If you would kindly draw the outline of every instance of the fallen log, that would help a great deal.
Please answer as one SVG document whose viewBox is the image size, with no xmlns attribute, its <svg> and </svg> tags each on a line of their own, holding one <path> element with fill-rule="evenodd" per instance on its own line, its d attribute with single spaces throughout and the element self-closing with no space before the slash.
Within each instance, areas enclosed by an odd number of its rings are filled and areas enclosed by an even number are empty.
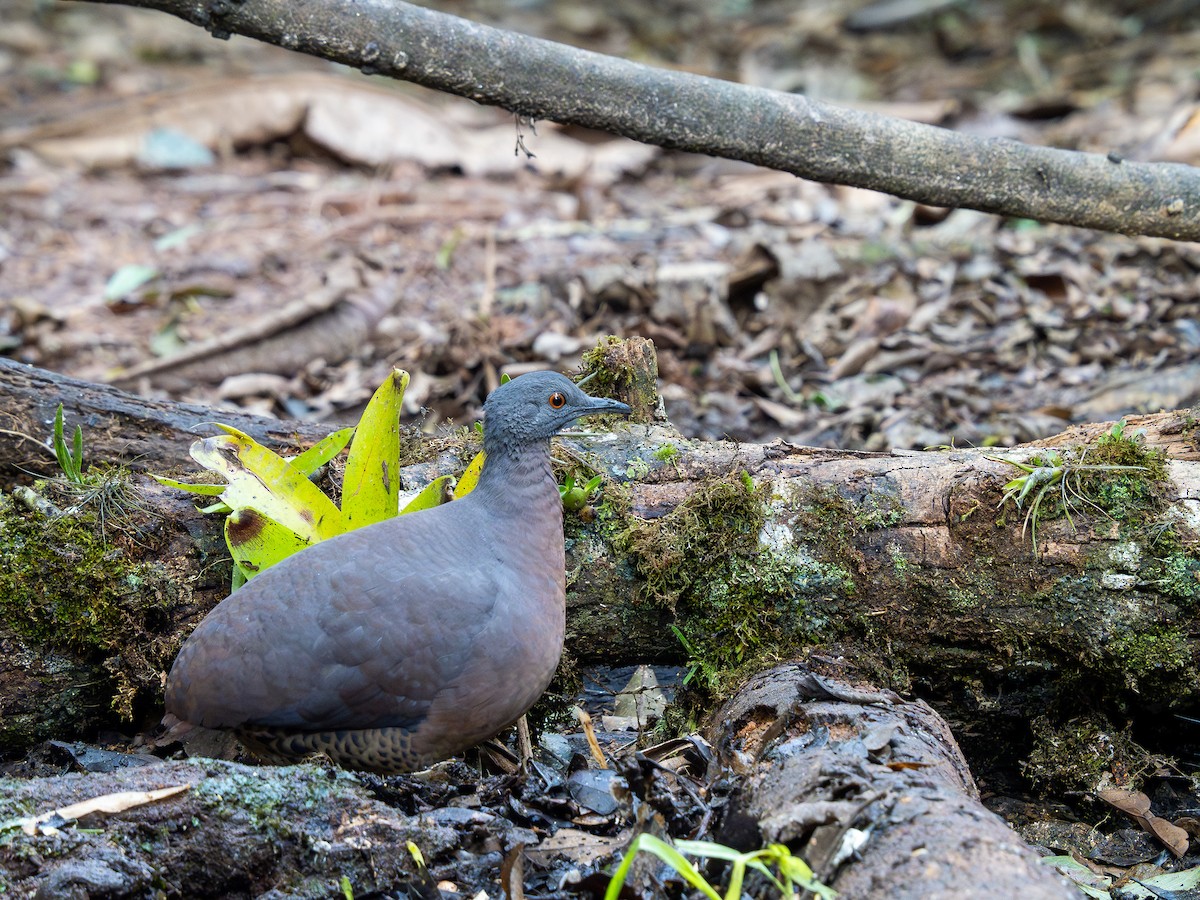
<svg viewBox="0 0 1200 900">
<path fill-rule="evenodd" d="M 754 675 L 714 717 L 711 735 L 720 762 L 740 776 L 716 839 L 744 850 L 781 842 L 803 857 L 825 883 L 855 900 L 925 900 L 951 898 L 1050 900 L 1078 897 L 1077 890 L 1054 870 L 1038 862 L 1036 854 L 999 817 L 982 806 L 967 764 L 945 722 L 923 701 L 904 701 L 892 692 L 851 685 L 802 665 L 786 665 Z"/>
<path fill-rule="evenodd" d="M 18 897 L 144 896 L 148 891 L 197 898 L 237 896 L 323 897 L 353 892 L 434 896 L 413 886 L 443 881 L 458 894 L 599 896 L 613 867 L 641 830 L 667 838 L 697 837 L 745 851 L 780 842 L 807 860 L 820 880 L 853 898 L 1070 898 L 1078 895 L 999 819 L 980 805 L 970 774 L 949 730 L 927 705 L 791 664 L 754 676 L 714 717 L 708 733 L 716 752 L 706 767 L 685 755 L 669 766 L 627 749 L 614 769 L 581 768 L 585 755 L 548 756 L 525 776 L 484 778 L 461 764 L 414 776 L 349 776 L 319 763 L 259 768 L 212 760 L 170 762 L 54 742 L 32 766 L 55 774 L 0 780 L 0 807 L 15 816 L 0 822 L 0 887 Z M 647 858 L 625 885 L 639 897 L 658 897 L 673 871 Z M 422 876 L 408 843 L 420 848 L 429 868 Z M 720 865 L 706 867 L 713 884 L 729 877 Z M 587 745 L 582 735 L 571 735 L 566 744 Z"/>
<path fill-rule="evenodd" d="M 608 478 L 589 518 L 568 516 L 568 666 L 600 659 L 615 664 L 671 659 L 689 664 L 693 683 L 719 695 L 749 671 L 817 644 L 846 655 L 877 683 L 934 698 L 964 735 L 987 734 L 980 751 L 1029 753 L 1029 718 L 1044 713 L 1054 723 L 1085 712 L 1102 722 L 1200 706 L 1199 644 L 1193 611 L 1200 595 L 1197 531 L 1200 464 L 1160 453 L 1152 442 L 1168 433 L 1180 457 L 1196 452 L 1187 413 L 1144 417 L 1145 437 L 1110 426 L 1090 445 L 1045 450 L 852 453 L 790 446 L 691 442 L 664 425 L 635 425 L 597 442 L 559 444 L 566 472 Z M 158 717 L 162 676 L 182 638 L 226 592 L 228 565 L 215 521 L 202 518 L 188 501 L 135 474 L 125 515 L 98 536 L 94 516 L 59 515 L 5 499 L 0 521 L 0 752 L 15 753 L 47 737 L 87 736 L 103 725 Z M 192 423 L 230 418 L 222 411 L 176 409 L 103 388 L 110 411 L 101 435 L 134 435 L 162 416 L 176 416 L 171 451 L 150 456 L 179 466 Z M 37 404 L 44 417 L 61 401 L 80 409 L 88 448 L 95 448 L 90 421 L 78 404 L 89 386 L 30 370 L 5 399 L 5 409 Z M 458 468 L 472 450 L 450 440 L 429 460 L 402 472 L 406 489 Z M 1024 506 L 1001 500 L 1014 477 L 1027 477 Z M 20 453 L 27 443 L 7 436 L 7 453 Z M 274 437 L 289 436 L 292 425 L 277 423 Z"/>
</svg>

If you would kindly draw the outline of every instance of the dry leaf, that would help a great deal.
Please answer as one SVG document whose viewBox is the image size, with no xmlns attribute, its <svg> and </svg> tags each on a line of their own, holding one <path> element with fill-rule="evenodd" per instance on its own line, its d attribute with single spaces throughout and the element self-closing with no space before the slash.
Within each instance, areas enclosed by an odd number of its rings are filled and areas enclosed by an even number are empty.
<svg viewBox="0 0 1200 900">
<path fill-rule="evenodd" d="M 30 836 L 38 833 L 41 825 L 55 819 L 68 820 L 77 820 L 94 813 L 103 813 L 114 814 L 174 796 L 188 790 L 192 785 L 185 784 L 148 791 L 127 791 L 103 795 L 53 810 L 35 817 L 22 820 L 21 825 L 23 831 Z"/>
</svg>

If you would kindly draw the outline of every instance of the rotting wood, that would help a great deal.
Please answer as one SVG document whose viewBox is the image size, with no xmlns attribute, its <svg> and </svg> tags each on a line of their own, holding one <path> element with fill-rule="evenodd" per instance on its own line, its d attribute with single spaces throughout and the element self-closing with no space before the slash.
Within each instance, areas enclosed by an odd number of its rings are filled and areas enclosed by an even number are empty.
<svg viewBox="0 0 1200 900">
<path fill-rule="evenodd" d="M 1000 818 L 981 805 L 971 773 L 946 723 L 922 701 L 904 701 L 892 692 L 854 686 L 804 665 L 786 665 L 756 675 L 713 717 L 709 732 L 720 762 L 741 776 L 716 840 L 745 850 L 782 842 L 807 861 L 823 882 L 855 900 L 897 900 L 954 897 L 1041 900 L 1077 897 L 1077 889 L 1052 869 L 1039 863 L 1035 854 Z M 839 668 L 831 661 L 824 661 L 825 670 Z"/>
<path fill-rule="evenodd" d="M 699 803 L 700 782 L 737 778 L 729 803 L 713 805 L 713 830 L 703 836 L 745 851 L 784 841 L 845 898 L 1016 897 L 1051 900 L 1077 894 L 1000 820 L 980 805 L 970 774 L 946 725 L 928 706 L 864 686 L 854 688 L 828 673 L 838 665 L 826 663 L 824 669 L 784 666 L 752 678 L 713 719 L 708 732 L 722 768 L 640 767 L 638 758 L 621 760 L 616 806 L 573 827 L 522 827 L 548 803 L 558 812 L 570 808 L 566 797 L 544 799 L 522 787 L 524 776 L 483 779 L 465 765 L 444 769 L 431 780 L 435 785 L 456 778 L 477 782 L 474 809 L 443 789 L 419 803 L 420 815 L 406 816 L 393 798 L 428 797 L 421 776 L 341 778 L 320 762 L 284 767 L 253 767 L 211 760 L 161 762 L 146 756 L 126 757 L 127 766 L 87 773 L 88 749 L 59 744 L 40 751 L 67 774 L 0 780 L 0 804 L 22 816 L 0 847 L 0 869 L 17 895 L 64 896 L 102 884 L 109 893 L 137 896 L 151 884 L 168 885 L 168 896 L 214 897 L 249 888 L 255 894 L 292 885 L 298 896 L 329 896 L 344 877 L 356 891 L 392 893 L 414 878 L 408 841 L 420 847 L 435 879 L 453 879 L 463 893 L 492 888 L 517 857 L 529 891 L 557 876 L 563 895 L 574 896 L 560 870 L 584 868 L 563 849 L 591 837 L 598 873 L 588 878 L 591 897 L 639 827 L 665 834 L 663 821 L 643 821 L 645 814 L 679 792 Z M 77 823 L 33 824 L 38 814 L 112 793 L 157 791 L 190 787 L 163 800 Z M 626 886 L 642 885 L 639 896 L 658 896 L 659 867 L 646 863 Z"/>
<path fill-rule="evenodd" d="M 1196 528 L 1200 517 L 1200 476 L 1187 412 L 1137 419 L 1149 445 L 1168 434 L 1179 456 L 1168 462 L 1161 506 L 1134 529 L 1081 505 L 1071 522 L 1047 517 L 1039 524 L 1037 553 L 1022 525 L 1026 510 L 999 506 L 1004 484 L 1021 471 L 998 458 L 1028 459 L 1035 450 L 853 453 L 790 446 L 691 442 L 663 425 L 635 426 L 591 443 L 564 440 L 556 454 L 581 473 L 602 472 L 608 480 L 592 522 L 568 517 L 569 657 L 577 662 L 687 661 L 717 691 L 738 674 L 722 667 L 736 656 L 743 670 L 812 645 L 827 646 L 856 660 L 878 683 L 933 696 L 963 729 L 995 735 L 997 724 L 1027 731 L 1030 718 L 1070 691 L 1069 709 L 1116 716 L 1200 704 L 1193 608 L 1200 599 Z M 226 592 L 228 570 L 217 522 L 198 514 L 190 501 L 135 475 L 139 508 L 101 551 L 74 542 L 69 522 L 50 522 L 24 507 L 5 509 L 8 534 L 44 535 L 32 576 L 15 557 L 3 560 L 10 581 L 0 629 L 6 664 L 0 668 L 0 721 L 26 723 L 0 736 L 0 749 L 12 752 L 46 736 L 68 738 L 113 721 L 112 702 L 155 716 L 163 672 L 178 642 Z M 146 459 L 184 461 L 192 422 L 224 420 L 279 444 L 308 443 L 331 430 L 140 398 L 0 361 L 0 392 L 27 422 L 47 421 L 60 401 L 84 428 L 89 461 L 129 446 Z M 119 644 L 111 634 L 94 644 L 45 626 L 31 611 L 48 597 L 78 590 L 78 562 L 99 551 L 114 577 L 105 596 L 112 625 L 132 622 Z M 457 467 L 461 447 L 402 473 L 409 488 Z M 4 434 L 0 454 L 10 467 L 38 468 L 28 441 Z M 723 506 L 731 496 L 745 515 L 741 534 Z M 694 652 L 685 651 L 669 624 L 691 636 Z M 105 586 L 88 580 L 88 591 L 98 597 Z M 62 697 L 82 699 L 64 711 Z M 18 553 L 10 538 L 2 552 Z"/>
</svg>

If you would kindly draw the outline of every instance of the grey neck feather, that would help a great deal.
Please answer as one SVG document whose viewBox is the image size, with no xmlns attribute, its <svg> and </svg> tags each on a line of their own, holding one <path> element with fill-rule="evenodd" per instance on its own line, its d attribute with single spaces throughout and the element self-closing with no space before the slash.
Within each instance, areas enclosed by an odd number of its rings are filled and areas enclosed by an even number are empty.
<svg viewBox="0 0 1200 900">
<path fill-rule="evenodd" d="M 476 489 L 491 494 L 499 492 L 509 493 L 531 485 L 541 486 L 544 482 L 553 480 L 550 464 L 549 439 L 508 443 L 495 439 L 490 440 L 485 432 L 486 461 Z"/>
</svg>

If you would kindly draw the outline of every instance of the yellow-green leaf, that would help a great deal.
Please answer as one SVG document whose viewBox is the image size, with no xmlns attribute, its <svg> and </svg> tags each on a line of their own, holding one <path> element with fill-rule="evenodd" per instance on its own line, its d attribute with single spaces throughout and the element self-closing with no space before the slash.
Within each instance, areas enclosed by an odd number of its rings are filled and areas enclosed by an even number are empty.
<svg viewBox="0 0 1200 900">
<path fill-rule="evenodd" d="M 393 517 L 398 511 L 399 475 L 399 418 L 404 392 L 409 382 L 408 372 L 394 368 L 391 374 L 373 395 L 356 429 L 343 478 L 342 509 L 344 530 L 348 531 Z"/>
<path fill-rule="evenodd" d="M 485 453 L 481 450 L 472 460 L 460 478 L 454 492 L 454 498 L 459 499 L 472 491 L 477 485 L 485 460 Z"/>
<path fill-rule="evenodd" d="M 232 509 L 252 508 L 310 542 L 324 539 L 342 532 L 341 514 L 332 501 L 303 474 L 281 457 L 230 426 L 218 425 L 226 434 L 196 442 L 191 449 L 191 456 L 204 467 L 221 474 L 230 482 L 220 497 Z"/>
<path fill-rule="evenodd" d="M 435 479 L 424 488 L 399 512 L 405 514 L 435 507 L 451 500 L 453 496 L 452 491 L 454 484 L 453 476 L 445 475 Z"/>
<path fill-rule="evenodd" d="M 308 546 L 311 542 L 252 508 L 235 509 L 226 519 L 225 526 L 226 540 L 235 561 L 248 579 L 259 572 Z"/>
<path fill-rule="evenodd" d="M 202 483 L 198 484 L 177 481 L 168 477 L 151 474 L 149 476 L 164 486 L 179 489 L 196 494 L 207 496 L 218 496 L 226 489 L 227 485 Z"/>
<path fill-rule="evenodd" d="M 354 427 L 347 427 L 327 436 L 291 461 L 292 466 L 307 476 L 311 476 L 316 470 L 330 461 L 348 444 L 354 432 Z"/>
</svg>

